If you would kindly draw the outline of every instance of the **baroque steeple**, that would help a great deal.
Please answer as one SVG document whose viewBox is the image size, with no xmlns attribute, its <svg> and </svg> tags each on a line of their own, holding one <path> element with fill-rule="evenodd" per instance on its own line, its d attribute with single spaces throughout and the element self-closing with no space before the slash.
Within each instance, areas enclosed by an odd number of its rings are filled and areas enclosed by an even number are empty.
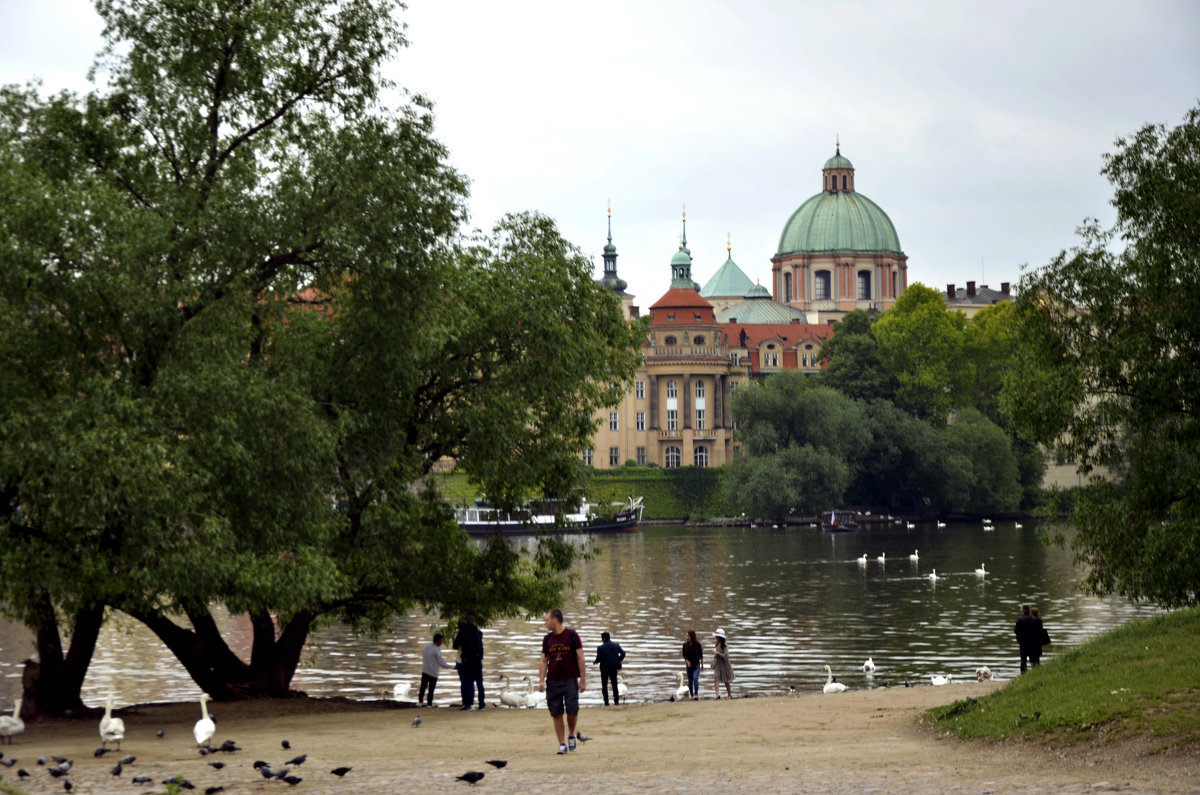
<svg viewBox="0 0 1200 795">
<path fill-rule="evenodd" d="M 607 210 L 608 224 L 608 241 L 603 250 L 604 274 L 601 280 L 602 284 L 615 292 L 623 292 L 628 285 L 626 281 L 618 277 L 616 264 L 617 254 L 616 248 L 612 241 L 611 218 L 611 201 Z"/>
<path fill-rule="evenodd" d="M 678 251 L 671 259 L 671 272 L 672 276 L 671 287 L 699 290 L 699 286 L 692 280 L 690 251 L 687 246 L 686 235 L 686 206 L 684 206 L 682 217 L 682 232 Z"/>
</svg>

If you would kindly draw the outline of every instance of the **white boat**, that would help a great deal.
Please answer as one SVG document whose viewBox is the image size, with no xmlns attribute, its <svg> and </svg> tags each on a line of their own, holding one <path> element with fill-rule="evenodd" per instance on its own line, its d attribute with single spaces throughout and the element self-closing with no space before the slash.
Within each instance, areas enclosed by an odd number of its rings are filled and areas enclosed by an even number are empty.
<svg viewBox="0 0 1200 795">
<path fill-rule="evenodd" d="M 483 500 L 476 500 L 473 504 L 460 506 L 455 510 L 457 524 L 469 534 L 474 536 L 505 535 L 528 535 L 540 533 L 560 533 L 567 534 L 586 533 L 635 532 L 643 511 L 643 498 L 631 496 L 621 508 L 610 518 L 598 517 L 585 499 L 575 511 L 556 517 L 553 511 L 543 507 L 539 509 L 531 507 L 510 513 L 502 512 Z"/>
</svg>

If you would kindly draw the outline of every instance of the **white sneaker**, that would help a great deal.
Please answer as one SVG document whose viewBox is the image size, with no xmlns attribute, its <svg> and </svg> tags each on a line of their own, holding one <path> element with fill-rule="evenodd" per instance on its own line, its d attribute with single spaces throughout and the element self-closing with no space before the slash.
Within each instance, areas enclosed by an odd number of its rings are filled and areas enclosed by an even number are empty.
<svg viewBox="0 0 1200 795">
<path fill-rule="evenodd" d="M 575 751 L 577 748 L 577 743 L 576 738 L 573 734 L 568 737 L 568 744 L 567 746 L 569 751 Z"/>
<path fill-rule="evenodd" d="M 564 744 L 560 744 L 558 747 L 557 754 L 563 755 L 568 753 L 567 746 Z"/>
</svg>

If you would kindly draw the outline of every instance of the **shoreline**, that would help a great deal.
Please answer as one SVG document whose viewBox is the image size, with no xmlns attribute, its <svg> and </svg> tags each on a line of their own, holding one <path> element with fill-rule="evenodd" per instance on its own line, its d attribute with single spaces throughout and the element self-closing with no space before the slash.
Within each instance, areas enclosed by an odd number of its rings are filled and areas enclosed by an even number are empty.
<svg viewBox="0 0 1200 795">
<path fill-rule="evenodd" d="M 197 702 L 142 705 L 116 710 L 128 729 L 121 751 L 94 758 L 100 744 L 96 719 L 55 720 L 32 724 L 3 753 L 20 761 L 0 774 L 29 793 L 63 792 L 63 785 L 35 763 L 36 757 L 65 756 L 76 761 L 70 776 L 79 793 L 131 791 L 131 775 L 150 775 L 154 783 L 139 791 L 160 792 L 166 776 L 183 775 L 201 791 L 219 785 L 226 792 L 281 792 L 281 782 L 264 780 L 251 765 L 257 759 L 276 767 L 298 753 L 309 758 L 291 772 L 303 778 L 296 791 L 327 793 L 404 791 L 462 784 L 454 777 L 473 770 L 487 773 L 478 787 L 500 792 L 558 792 L 565 787 L 602 786 L 608 792 L 687 792 L 736 786 L 772 793 L 805 791 L 855 793 L 876 789 L 890 793 L 1072 791 L 1118 788 L 1125 792 L 1200 792 L 1193 780 L 1196 760 L 1184 752 L 1151 756 L 1136 742 L 1120 754 L 1113 745 L 1063 748 L 1035 742 L 962 742 L 919 722 L 925 709 L 984 694 L 1003 685 L 968 682 L 949 686 L 856 690 L 829 696 L 809 691 L 796 695 L 582 708 L 578 727 L 591 738 L 574 753 L 559 757 L 547 710 L 495 708 L 465 712 L 453 707 L 418 708 L 405 703 L 297 698 L 211 704 L 217 724 L 214 746 L 231 739 L 243 750 L 212 755 L 225 766 L 217 771 L 198 752 L 190 730 L 200 714 Z M 117 778 L 109 772 L 124 753 L 139 757 Z M 509 762 L 502 772 L 486 765 L 489 758 Z M 341 765 L 353 767 L 342 779 L 330 772 Z M 18 783 L 16 770 L 29 770 L 30 778 Z M 417 714 L 423 716 L 420 728 L 410 725 Z"/>
</svg>

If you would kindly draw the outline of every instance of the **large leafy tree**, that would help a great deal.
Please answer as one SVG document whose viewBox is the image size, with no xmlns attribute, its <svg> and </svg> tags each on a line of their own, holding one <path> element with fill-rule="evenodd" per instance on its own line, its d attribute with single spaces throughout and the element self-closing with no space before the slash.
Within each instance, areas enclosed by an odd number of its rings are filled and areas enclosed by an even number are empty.
<svg viewBox="0 0 1200 795">
<path fill-rule="evenodd" d="M 880 355 L 879 346 L 872 331 L 870 318 L 864 310 L 856 310 L 849 313 L 834 325 L 834 335 L 823 343 L 821 354 L 828 366 L 818 375 L 821 383 L 850 397 L 865 400 L 882 399 L 891 400 L 895 397 L 897 386 L 896 376 L 885 367 Z"/>
<path fill-rule="evenodd" d="M 834 390 L 813 385 L 803 373 L 789 372 L 771 376 L 762 384 L 745 387 L 734 394 L 731 410 L 737 423 L 745 454 L 731 463 L 724 481 L 730 499 L 752 515 L 781 520 L 791 515 L 809 516 L 840 504 L 870 440 L 859 404 Z"/>
<path fill-rule="evenodd" d="M 1116 224 L 1109 230 L 1090 220 L 1081 227 L 1079 245 L 1023 277 L 1017 307 L 1021 348 L 1003 394 L 1003 410 L 1027 436 L 1055 445 L 1071 454 L 1087 470 L 1102 468 L 1113 476 L 1080 497 L 1071 517 L 1075 530 L 1071 543 L 1079 561 L 1087 566 L 1087 586 L 1097 594 L 1115 593 L 1168 606 L 1195 604 L 1200 593 L 1200 431 L 1195 400 L 1200 391 L 1200 291 L 1196 277 L 1200 260 L 1200 107 L 1191 109 L 1180 126 L 1147 125 L 1130 137 L 1117 139 L 1115 152 L 1106 156 L 1103 172 L 1115 188 Z"/>
<path fill-rule="evenodd" d="M 296 0 L 152 3 L 135 0 L 103 0 L 96 5 L 106 23 L 105 91 L 41 98 L 33 89 L 5 88 L 0 105 L 0 351 L 9 367 L 0 384 L 0 594 L 5 607 L 36 630 L 41 667 L 27 677 L 29 702 L 44 713 L 79 708 L 79 690 L 106 605 L 130 612 L 159 634 L 201 686 L 216 697 L 286 693 L 310 627 L 334 618 L 371 629 L 415 604 L 450 615 L 469 608 L 482 618 L 547 606 L 560 590 L 571 553 L 551 542 L 527 560 L 500 543 L 477 548 L 458 531 L 440 497 L 419 485 L 441 456 L 450 456 L 501 502 L 535 491 L 564 496 L 576 485 L 575 452 L 591 437 L 593 412 L 614 400 L 636 365 L 641 330 L 624 322 L 615 298 L 593 282 L 590 264 L 540 215 L 508 216 L 488 235 L 460 242 L 466 180 L 447 165 L 424 100 L 389 104 L 378 66 L 403 42 L 393 2 Z M 237 656 L 216 629 L 214 603 L 246 616 L 253 633 L 250 660 Z"/>
</svg>

